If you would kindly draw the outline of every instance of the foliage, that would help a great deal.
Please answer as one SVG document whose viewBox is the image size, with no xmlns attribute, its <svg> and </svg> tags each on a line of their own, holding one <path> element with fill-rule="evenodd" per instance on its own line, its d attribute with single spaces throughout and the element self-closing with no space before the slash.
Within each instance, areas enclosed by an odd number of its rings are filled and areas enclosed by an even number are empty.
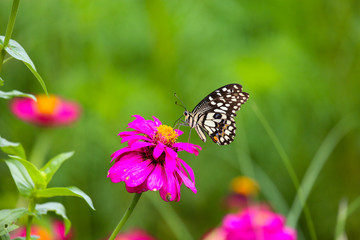
<svg viewBox="0 0 360 240">
<path fill-rule="evenodd" d="M 298 239 L 309 239 L 309 232 L 298 192 L 291 180 L 273 139 L 253 108 L 258 107 L 288 158 L 303 189 L 318 239 L 331 239 L 345 233 L 350 240 L 359 237 L 360 212 L 357 184 L 360 180 L 359 129 L 353 123 L 359 120 L 360 58 L 358 43 L 359 5 L 357 1 L 296 0 L 292 1 L 279 0 L 271 1 L 166 1 L 162 0 L 146 1 L 73 1 L 69 0 L 55 1 L 21 1 L 12 39 L 22 45 L 45 80 L 48 91 L 77 100 L 83 107 L 83 116 L 77 124 L 59 129 L 42 129 L 23 123 L 12 115 L 8 109 L 8 101 L 0 100 L 0 136 L 23 144 L 25 149 L 35 149 L 45 131 L 53 137 L 44 142 L 52 147 L 42 154 L 48 159 L 64 151 L 75 150 L 76 156 L 71 163 L 61 166 L 60 173 L 52 177 L 50 187 L 75 185 L 92 195 L 98 211 L 94 215 L 89 208 L 83 208 L 76 199 L 66 198 L 62 202 L 79 236 L 85 239 L 102 239 L 113 229 L 109 222 L 114 223 L 130 199 L 123 187 L 112 185 L 106 177 L 111 154 L 122 144 L 115 134 L 124 130 L 132 115 L 139 114 L 148 119 L 154 114 L 170 126 L 184 111 L 175 104 L 174 91 L 181 98 L 190 111 L 207 93 L 225 84 L 235 82 L 242 84 L 251 97 L 237 115 L 237 137 L 231 145 L 221 148 L 208 141 L 204 145 L 192 131 L 190 141 L 203 147 L 203 152 L 196 158 L 186 158 L 195 172 L 198 193 L 194 196 L 188 191 L 182 192 L 182 200 L 176 204 L 142 201 L 125 227 L 130 228 L 134 226 L 145 228 L 160 239 L 172 239 L 180 232 L 198 239 L 211 227 L 217 226 L 226 211 L 219 205 L 228 193 L 227 185 L 233 177 L 243 174 L 250 175 L 259 182 L 261 195 L 259 201 L 270 201 L 274 209 L 284 215 L 295 213 L 292 218 L 303 235 Z M 30 72 L 14 58 L 5 58 L 0 77 L 1 90 L 7 94 L 15 89 L 27 93 L 38 93 L 43 91 Z M 0 208 L 14 208 L 18 193 L 15 184 L 0 184 Z M 12 0 L 0 1 L 0 34 L 4 36 Z M 31 188 L 30 171 L 26 176 L 20 160 L 6 157 L 18 172 L 25 189 Z M 0 164 L 0 183 L 10 183 L 11 176 L 5 164 Z M 180 229 L 187 228 L 187 232 L 175 229 L 177 224 L 169 226 L 175 219 L 181 219 Z M 188 141 L 188 128 L 182 128 L 185 133 L 179 141 Z M 29 160 L 38 152 L 32 151 L 25 159 Z"/>
<path fill-rule="evenodd" d="M 24 215 L 28 215 L 27 230 L 27 234 L 26 239 L 38 239 L 30 235 L 30 231 L 33 217 L 47 214 L 48 211 L 53 211 L 64 219 L 66 233 L 70 230 L 71 223 L 66 215 L 65 208 L 61 203 L 55 202 L 49 202 L 41 204 L 36 204 L 40 198 L 48 198 L 58 196 L 74 196 L 82 198 L 86 201 L 93 210 L 95 210 L 92 201 L 89 196 L 76 187 L 46 188 L 55 173 L 65 161 L 73 155 L 73 152 L 63 153 L 51 159 L 43 168 L 39 169 L 32 163 L 26 159 L 26 155 L 24 149 L 20 143 L 11 142 L 1 137 L 0 138 L 0 149 L 8 156 L 5 160 L 20 194 L 29 199 L 29 205 L 28 209 L 23 208 L 5 209 L 0 211 L 0 235 L 1 239 L 10 239 L 9 233 L 17 228 L 16 221 Z M 6 32 L 6 36 L 0 36 L 0 71 L 2 66 L 8 59 L 4 60 L 6 53 L 15 59 L 22 61 L 26 65 L 39 81 L 46 94 L 47 90 L 44 81 L 38 73 L 33 63 L 22 46 L 14 40 L 10 39 L 12 33 L 19 4 L 19 0 L 14 0 L 13 5 Z M 0 98 L 7 99 L 14 97 L 28 97 L 37 100 L 33 95 L 23 93 L 16 90 L 9 92 L 0 91 Z M 1 87 L 5 81 L 1 78 Z M 15 238 L 18 239 L 24 239 L 26 238 Z"/>
<path fill-rule="evenodd" d="M 14 143 L 1 138 L 0 139 L 0 147 L 2 151 L 8 154 L 9 159 L 6 159 L 5 162 L 8 166 L 20 194 L 31 200 L 29 201 L 35 203 L 41 198 L 49 198 L 59 196 L 75 196 L 84 199 L 93 210 L 95 210 L 92 201 L 89 196 L 79 189 L 75 187 L 58 187 L 46 188 L 52 177 L 65 161 L 73 155 L 73 152 L 59 154 L 48 162 L 40 169 L 26 159 L 22 145 L 19 143 Z M 33 210 L 30 205 L 28 210 L 21 208 L 4 210 L 0 211 L 1 227 L 6 226 L 7 233 L 1 228 L 0 237 L 17 228 L 13 224 L 18 218 L 24 215 L 33 216 L 31 215 L 40 216 L 46 214 L 50 211 L 53 211 L 64 219 L 65 228 L 67 233 L 70 229 L 71 223 L 66 215 L 65 208 L 61 203 L 55 202 L 49 202 L 41 204 L 36 204 Z"/>
</svg>

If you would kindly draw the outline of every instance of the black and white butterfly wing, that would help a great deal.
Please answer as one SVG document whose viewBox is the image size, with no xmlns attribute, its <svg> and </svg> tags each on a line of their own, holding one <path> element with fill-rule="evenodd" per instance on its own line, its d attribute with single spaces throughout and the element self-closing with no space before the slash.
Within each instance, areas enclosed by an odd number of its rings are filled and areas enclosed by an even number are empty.
<svg viewBox="0 0 360 240">
<path fill-rule="evenodd" d="M 236 124 L 234 118 L 237 112 L 241 107 L 249 98 L 249 94 L 242 91 L 242 86 L 239 84 L 229 84 L 214 91 L 204 98 L 194 109 L 191 113 L 191 117 L 188 121 L 190 127 L 194 127 L 201 139 L 205 142 L 206 138 L 204 132 L 206 132 L 214 142 L 220 145 L 225 145 L 229 144 L 234 140 L 236 129 Z"/>
</svg>

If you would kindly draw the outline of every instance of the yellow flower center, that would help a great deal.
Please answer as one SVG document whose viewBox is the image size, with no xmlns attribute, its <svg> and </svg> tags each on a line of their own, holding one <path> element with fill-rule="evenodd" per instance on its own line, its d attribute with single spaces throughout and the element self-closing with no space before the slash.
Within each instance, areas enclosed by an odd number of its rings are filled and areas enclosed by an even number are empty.
<svg viewBox="0 0 360 240">
<path fill-rule="evenodd" d="M 158 130 L 156 136 L 163 144 L 171 144 L 175 143 L 176 140 L 179 135 L 176 133 L 172 127 L 165 125 L 161 125 L 156 129 Z"/>
<path fill-rule="evenodd" d="M 59 99 L 56 96 L 52 95 L 46 96 L 48 95 L 38 95 L 36 96 L 37 100 L 36 104 L 38 112 L 45 115 L 50 115 L 54 113 L 59 103 Z"/>
<path fill-rule="evenodd" d="M 242 176 L 241 176 L 233 179 L 231 183 L 231 188 L 234 193 L 241 194 L 247 196 L 253 196 L 257 194 L 259 189 L 258 184 L 252 179 L 248 177 Z"/>
<path fill-rule="evenodd" d="M 33 226 L 31 230 L 31 235 L 35 235 L 39 236 L 38 240 L 50 240 L 55 238 L 53 237 L 51 232 L 49 232 L 51 231 L 45 228 L 46 227 L 38 226 Z"/>
</svg>

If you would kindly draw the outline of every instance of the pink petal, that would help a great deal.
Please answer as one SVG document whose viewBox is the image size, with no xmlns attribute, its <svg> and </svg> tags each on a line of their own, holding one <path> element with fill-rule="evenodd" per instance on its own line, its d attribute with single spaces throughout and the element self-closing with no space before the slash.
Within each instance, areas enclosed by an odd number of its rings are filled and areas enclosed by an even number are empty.
<svg viewBox="0 0 360 240">
<path fill-rule="evenodd" d="M 183 131 L 182 131 L 178 129 L 174 129 L 174 130 L 178 135 L 179 136 L 183 134 Z"/>
<path fill-rule="evenodd" d="M 158 142 L 158 143 L 155 147 L 153 151 L 153 156 L 156 160 L 164 151 L 164 149 L 166 146 L 160 142 Z"/>
<path fill-rule="evenodd" d="M 127 173 L 127 171 L 135 165 L 139 164 L 143 161 L 141 157 L 141 156 L 136 155 L 132 154 L 127 154 L 131 156 L 127 156 L 121 159 L 121 161 L 118 161 L 109 169 L 107 177 L 109 177 L 110 178 L 112 182 L 117 182 L 124 181 L 125 177 L 126 177 L 125 173 Z"/>
<path fill-rule="evenodd" d="M 147 120 L 146 120 L 142 117 L 139 115 L 132 116 L 137 118 L 128 124 L 128 128 L 132 128 L 136 130 L 149 136 L 152 136 L 154 133 L 154 129 L 153 129 L 148 125 Z"/>
<path fill-rule="evenodd" d="M 134 187 L 125 186 L 127 191 L 130 193 L 139 193 L 143 192 L 148 191 L 146 182 L 144 182 L 138 186 Z"/>
<path fill-rule="evenodd" d="M 165 171 L 161 172 L 163 173 L 163 179 L 167 179 L 164 182 L 163 186 L 160 190 L 160 195 L 164 201 L 179 201 L 180 199 L 180 186 L 179 181 L 176 177 L 173 171 L 169 171 L 165 165 Z"/>
<path fill-rule="evenodd" d="M 152 140 L 146 137 L 147 136 L 139 135 L 133 135 L 131 136 L 127 136 L 122 138 L 121 143 L 123 143 L 129 141 L 129 144 L 127 145 L 131 146 L 133 142 L 137 142 L 135 141 L 140 140 L 150 141 Z"/>
<path fill-rule="evenodd" d="M 176 188 L 180 188 L 179 185 L 176 184 L 175 178 L 172 173 L 171 175 L 166 174 L 166 182 L 165 180 L 163 186 L 160 190 L 160 195 L 164 201 L 168 202 L 169 201 L 175 201 L 178 199 L 178 195 L 177 191 L 181 191 Z"/>
<path fill-rule="evenodd" d="M 151 174 L 149 176 L 147 182 L 147 186 L 149 190 L 154 191 L 158 191 L 163 185 L 164 180 L 163 180 L 162 176 L 162 172 L 163 170 L 161 165 L 159 164 L 157 164 L 155 168 Z"/>
<path fill-rule="evenodd" d="M 190 177 L 193 182 L 195 183 L 195 179 L 193 170 L 192 169 L 186 162 L 179 158 L 178 157 L 178 161 L 184 166 Z"/>
<path fill-rule="evenodd" d="M 147 178 L 154 168 L 154 165 L 151 164 L 151 160 L 147 160 L 137 164 L 136 164 L 129 168 L 127 170 L 124 174 L 124 181 L 128 187 L 135 187 L 139 185 L 144 182 L 146 178 Z"/>
<path fill-rule="evenodd" d="M 155 145 L 154 144 L 149 142 L 145 142 L 137 141 L 138 142 L 134 142 L 131 146 L 131 149 L 134 150 L 141 148 L 145 148 L 144 147 Z"/>
<path fill-rule="evenodd" d="M 120 136 L 121 138 L 134 135 L 141 134 L 141 132 L 137 131 L 125 131 L 121 132 L 117 135 Z"/>
<path fill-rule="evenodd" d="M 154 122 L 156 127 L 157 125 L 157 127 L 160 126 L 162 124 L 160 120 L 157 118 L 153 116 Z"/>
<path fill-rule="evenodd" d="M 60 104 L 58 112 L 54 115 L 55 124 L 68 124 L 72 122 L 73 122 L 79 118 L 81 110 L 80 106 L 77 103 L 73 102 L 66 101 L 62 99 L 60 99 Z"/>
<path fill-rule="evenodd" d="M 33 106 L 34 106 L 33 103 L 35 101 L 29 98 L 14 98 L 11 102 L 11 109 L 14 114 L 21 119 L 26 120 L 33 120 L 36 112 Z"/>
<path fill-rule="evenodd" d="M 177 153 L 171 149 L 167 147 L 165 149 L 165 162 L 164 166 L 167 170 L 168 173 L 173 173 L 175 171 L 176 165 L 176 161 Z M 174 155 L 175 152 L 175 157 Z"/>
<path fill-rule="evenodd" d="M 131 148 L 127 147 L 120 149 L 115 152 L 111 155 L 112 159 L 111 162 L 115 159 L 121 156 L 122 154 L 132 151 Z"/>
<path fill-rule="evenodd" d="M 191 181 L 190 180 L 188 177 L 179 170 L 178 169 L 177 173 L 181 178 L 185 185 L 186 186 L 190 189 L 196 194 L 197 192 L 197 190 L 195 186 L 195 183 Z"/>
<path fill-rule="evenodd" d="M 189 143 L 185 143 L 180 142 L 176 143 L 172 146 L 178 148 L 178 151 L 182 151 L 183 150 L 196 155 L 197 156 L 199 152 L 199 150 L 203 150 L 202 149 L 200 146 L 193 144 Z"/>
</svg>

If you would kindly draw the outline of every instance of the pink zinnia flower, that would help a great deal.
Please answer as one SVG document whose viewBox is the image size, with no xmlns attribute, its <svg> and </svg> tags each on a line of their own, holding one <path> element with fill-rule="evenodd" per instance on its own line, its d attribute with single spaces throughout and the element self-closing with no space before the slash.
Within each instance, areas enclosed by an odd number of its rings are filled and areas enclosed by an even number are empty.
<svg viewBox="0 0 360 240">
<path fill-rule="evenodd" d="M 178 157 L 178 151 L 186 151 L 193 154 L 198 155 L 198 151 L 202 149 L 199 146 L 189 143 L 176 142 L 177 137 L 181 135 L 181 131 L 162 124 L 157 118 L 153 117 L 154 121 L 145 119 L 139 115 L 135 115 L 135 120 L 128 124 L 128 128 L 133 128 L 135 131 L 125 131 L 118 134 L 122 139 L 121 143 L 128 142 L 128 146 L 113 153 L 111 156 L 115 163 L 109 170 L 108 175 L 112 182 L 119 182 L 124 181 L 128 192 L 133 193 L 141 193 L 149 190 L 154 191 L 159 191 L 161 196 L 164 201 L 180 201 L 180 187 L 183 183 L 195 193 L 196 193 L 194 173 L 190 167 L 183 160 Z"/>
<path fill-rule="evenodd" d="M 126 233 L 122 233 L 118 234 L 115 240 L 154 240 L 156 239 L 146 233 L 145 231 L 138 229 L 134 229 L 132 230 L 131 230 Z"/>
<path fill-rule="evenodd" d="M 260 239 L 265 240 L 297 240 L 297 235 L 295 230 L 291 228 L 285 226 L 285 219 L 282 215 L 274 213 L 266 206 L 260 205 L 252 206 L 248 208 L 243 210 L 236 214 L 229 214 L 224 218 L 222 228 L 226 233 L 225 240 L 256 240 Z"/>
<path fill-rule="evenodd" d="M 52 223 L 52 229 L 49 229 L 43 226 L 39 225 L 33 225 L 31 228 L 31 235 L 38 236 L 38 240 L 71 240 L 72 238 L 72 229 L 66 236 L 65 233 L 65 227 L 62 221 L 55 221 L 53 222 Z M 18 229 L 10 233 L 11 239 L 18 237 L 26 237 L 26 227 L 22 227 Z"/>
<path fill-rule="evenodd" d="M 73 102 L 67 101 L 57 96 L 53 95 L 45 96 L 47 95 L 36 95 L 37 101 L 29 98 L 15 98 L 11 103 L 11 109 L 14 114 L 19 118 L 24 121 L 32 123 L 37 125 L 44 126 L 57 126 L 69 124 L 77 120 L 80 114 L 80 106 Z"/>
</svg>

